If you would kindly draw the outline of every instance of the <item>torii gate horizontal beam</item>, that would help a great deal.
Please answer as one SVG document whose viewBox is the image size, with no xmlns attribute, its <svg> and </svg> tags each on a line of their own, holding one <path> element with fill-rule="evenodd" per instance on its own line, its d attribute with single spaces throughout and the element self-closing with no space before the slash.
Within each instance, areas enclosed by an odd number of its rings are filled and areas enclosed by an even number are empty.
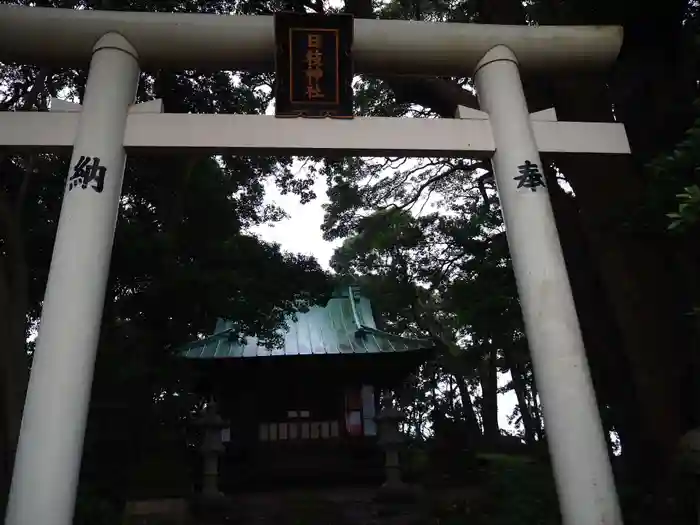
<svg viewBox="0 0 700 525">
<path fill-rule="evenodd" d="M 88 64 L 93 46 L 105 33 L 115 32 L 124 36 L 137 51 L 141 67 L 206 68 L 233 70 L 273 68 L 275 44 L 273 18 L 269 16 L 227 16 L 196 14 L 78 10 L 0 5 L 0 62 L 16 62 L 51 66 Z M 549 70 L 575 70 L 604 67 L 614 63 L 622 42 L 622 28 L 615 26 L 503 26 L 474 24 L 355 19 L 353 55 L 357 73 L 471 76 L 478 61 L 495 45 L 506 45 L 517 56 L 520 68 L 526 71 Z"/>
<path fill-rule="evenodd" d="M 348 120 L 314 119 L 282 119 L 267 115 L 205 114 L 163 114 L 132 111 L 127 118 L 124 145 L 127 150 L 175 150 L 191 148 L 213 153 L 234 152 L 265 154 L 391 156 L 436 157 L 490 157 L 495 148 L 490 122 L 487 118 L 423 119 L 366 117 Z M 578 153 L 623 154 L 630 152 L 623 124 L 543 121 L 533 116 L 532 123 L 538 148 L 543 153 Z M 0 145 L 16 149 L 37 149 L 72 148 L 81 114 L 76 111 L 51 113 L 25 112 L 0 112 Z"/>
</svg>

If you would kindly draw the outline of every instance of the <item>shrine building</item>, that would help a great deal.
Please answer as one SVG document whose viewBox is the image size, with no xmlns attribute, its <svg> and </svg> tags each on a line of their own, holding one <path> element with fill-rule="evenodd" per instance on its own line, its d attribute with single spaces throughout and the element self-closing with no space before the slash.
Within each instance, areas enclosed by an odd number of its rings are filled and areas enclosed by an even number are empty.
<svg viewBox="0 0 700 525">
<path fill-rule="evenodd" d="M 324 306 L 316 306 L 287 320 L 287 329 L 280 332 L 284 343 L 278 348 L 263 347 L 256 338 L 248 337 L 242 344 L 234 322 L 219 319 L 212 335 L 188 344 L 181 349 L 181 355 L 192 362 L 198 373 L 200 391 L 216 400 L 217 412 L 225 422 L 222 432 L 223 445 L 218 468 L 218 487 L 224 493 L 302 483 L 316 484 L 382 481 L 384 456 L 378 445 L 377 417 L 381 392 L 397 387 L 434 353 L 435 345 L 431 340 L 402 337 L 378 330 L 370 301 L 352 286 L 333 295 Z"/>
</svg>

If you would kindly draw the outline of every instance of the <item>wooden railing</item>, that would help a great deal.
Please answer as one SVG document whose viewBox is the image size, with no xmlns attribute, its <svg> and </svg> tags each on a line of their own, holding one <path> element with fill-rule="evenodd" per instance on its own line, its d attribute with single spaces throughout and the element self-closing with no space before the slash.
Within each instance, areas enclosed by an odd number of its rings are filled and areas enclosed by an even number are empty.
<svg viewBox="0 0 700 525">
<path fill-rule="evenodd" d="M 271 441 L 328 439 L 332 439 L 340 437 L 340 426 L 338 420 L 334 421 L 324 421 L 318 422 L 312 421 L 290 422 L 282 422 L 262 423 L 259 425 L 258 436 L 259 441 Z"/>
</svg>

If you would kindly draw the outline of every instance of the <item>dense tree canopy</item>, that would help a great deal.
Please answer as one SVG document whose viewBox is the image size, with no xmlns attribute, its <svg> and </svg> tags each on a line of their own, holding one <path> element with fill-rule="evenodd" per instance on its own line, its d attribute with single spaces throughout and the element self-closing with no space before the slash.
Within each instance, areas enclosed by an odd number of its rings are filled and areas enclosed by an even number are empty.
<svg viewBox="0 0 700 525">
<path fill-rule="evenodd" d="M 198 403 L 170 349 L 211 329 L 217 315 L 237 320 L 243 332 L 270 337 L 285 313 L 323 297 L 330 280 L 313 259 L 285 253 L 247 233 L 249 227 L 284 217 L 281 209 L 264 204 L 263 180 L 271 177 L 284 192 L 295 192 L 303 202 L 313 199 L 313 177 L 326 177 L 329 198 L 323 230 L 326 240 L 344 240 L 331 262 L 340 279 L 359 283 L 372 299 L 386 330 L 432 337 L 441 349 L 435 363 L 430 363 L 407 382 L 402 400 L 413 437 L 455 433 L 473 448 L 492 449 L 504 439 L 498 424 L 498 393 L 512 390 L 518 402 L 512 420 L 515 430 L 534 449 L 546 439 L 493 179 L 488 163 L 450 159 L 313 159 L 312 168 L 295 175 L 289 158 L 178 155 L 129 158 L 111 269 L 84 464 L 83 485 L 116 503 L 127 496 L 132 466 L 152 448 L 157 427 L 175 434 Z M 625 30 L 624 44 L 616 65 L 608 71 L 523 78 L 532 112 L 554 106 L 561 121 L 619 121 L 626 125 L 633 153 L 631 158 L 550 156 L 543 161 L 605 427 L 616 438 L 618 482 L 622 483 L 627 523 L 685 523 L 677 450 L 683 434 L 698 426 L 700 306 L 700 208 L 698 96 L 700 3 L 682 0 L 630 5 L 623 0 L 430 0 L 348 0 L 335 8 L 320 0 L 43 0 L 4 2 L 69 8 L 248 14 L 268 14 L 284 10 L 327 12 L 343 10 L 358 17 L 494 24 L 620 24 Z M 0 151 L 0 350 L 3 480 L 6 488 L 31 353 L 27 337 L 38 322 L 68 158 L 49 153 L 22 155 Z M 269 106 L 274 75 L 266 73 L 157 70 L 142 73 L 138 100 L 163 99 L 166 112 L 261 113 Z M 358 77 L 355 82 L 356 110 L 359 115 L 452 118 L 458 105 L 478 107 L 470 78 L 400 77 Z M 47 111 L 50 96 L 81 99 L 87 71 L 43 68 L 20 64 L 1 64 L 1 110 Z M 122 431 L 116 437 L 103 430 L 105 420 Z M 112 444 L 127 435 L 132 447 Z"/>
</svg>

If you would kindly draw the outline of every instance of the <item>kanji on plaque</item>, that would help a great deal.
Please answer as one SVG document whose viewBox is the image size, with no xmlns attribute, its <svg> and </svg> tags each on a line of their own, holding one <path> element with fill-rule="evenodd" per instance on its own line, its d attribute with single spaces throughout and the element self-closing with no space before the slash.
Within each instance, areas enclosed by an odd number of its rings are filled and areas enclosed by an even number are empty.
<svg viewBox="0 0 700 525">
<path fill-rule="evenodd" d="M 99 157 L 93 157 L 81 156 L 73 168 L 68 183 L 70 191 L 76 188 L 86 189 L 90 187 L 99 194 L 104 190 L 104 183 L 107 172 L 107 167 L 99 165 L 101 161 Z"/>
<path fill-rule="evenodd" d="M 323 33 L 310 33 L 307 37 L 307 42 L 306 63 L 307 67 L 306 72 L 307 84 L 306 95 L 309 100 L 317 100 L 326 98 L 326 93 L 324 93 L 322 84 L 323 76 L 323 52 L 322 47 L 323 37 Z"/>
<path fill-rule="evenodd" d="M 539 169 L 538 165 L 526 160 L 523 164 L 518 166 L 519 176 L 513 178 L 518 181 L 518 189 L 523 188 L 527 188 L 536 193 L 537 187 L 546 187 L 543 176 Z"/>
<path fill-rule="evenodd" d="M 275 18 L 276 45 L 275 115 L 279 117 L 316 117 L 353 118 L 352 66 L 351 51 L 353 28 L 353 19 L 351 15 L 329 15 L 286 13 L 276 13 Z"/>
</svg>

